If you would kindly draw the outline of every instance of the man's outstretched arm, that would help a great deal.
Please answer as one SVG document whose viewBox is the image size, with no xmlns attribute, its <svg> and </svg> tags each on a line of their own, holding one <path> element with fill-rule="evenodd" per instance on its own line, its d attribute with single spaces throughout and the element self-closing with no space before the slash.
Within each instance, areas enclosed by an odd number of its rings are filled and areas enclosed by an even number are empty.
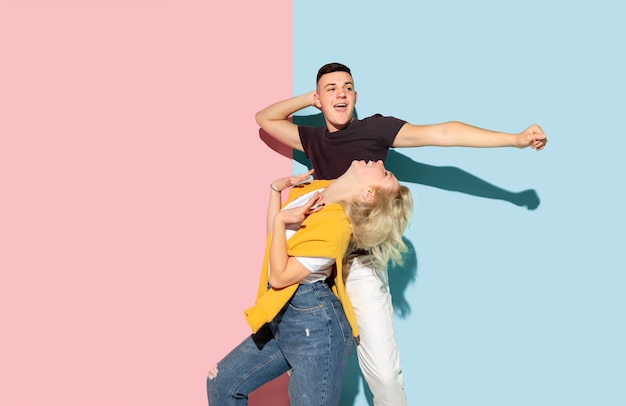
<svg viewBox="0 0 626 406">
<path fill-rule="evenodd" d="M 289 119 L 291 115 L 302 109 L 313 105 L 315 91 L 311 91 L 273 104 L 256 113 L 255 118 L 257 123 L 264 131 L 277 140 L 286 145 L 296 150 L 303 151 L 303 147 L 300 140 L 297 126 Z"/>
<path fill-rule="evenodd" d="M 548 139 L 539 125 L 533 124 L 520 133 L 509 133 L 487 130 L 460 122 L 452 122 L 429 125 L 416 125 L 408 123 L 401 128 L 394 141 L 393 147 L 443 146 L 454 146 L 483 148 L 504 147 L 512 147 L 523 148 L 530 147 L 537 150 L 543 150 Z"/>
</svg>

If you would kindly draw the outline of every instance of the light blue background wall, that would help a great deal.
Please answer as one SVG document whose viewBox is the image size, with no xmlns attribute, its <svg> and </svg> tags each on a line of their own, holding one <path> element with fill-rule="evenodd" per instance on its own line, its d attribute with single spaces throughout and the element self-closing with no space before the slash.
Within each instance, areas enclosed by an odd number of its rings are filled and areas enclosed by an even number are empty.
<svg viewBox="0 0 626 406">
<path fill-rule="evenodd" d="M 397 274 L 396 287 L 409 280 L 405 290 L 394 291 L 397 314 L 396 322 L 409 404 L 424 406 L 626 405 L 626 295 L 623 180 L 626 169 L 623 156 L 626 145 L 623 122 L 626 115 L 626 1 L 362 1 L 295 1 L 294 6 L 294 95 L 311 90 L 318 67 L 334 60 L 351 66 L 359 96 L 356 113 L 361 117 L 376 113 L 395 116 L 414 123 L 432 123 L 455 120 L 502 131 L 519 132 L 535 121 L 543 127 L 550 140 L 545 150 L 438 148 L 401 149 L 397 151 L 426 168 L 433 184 L 409 183 L 417 202 L 407 237 L 415 250 L 415 263 Z M 511 203 L 536 194 L 540 204 L 533 210 Z M 460 181 L 469 191 L 448 191 L 450 180 Z M 362 386 L 352 405 L 368 405 Z M 483 197 L 475 196 L 480 185 L 482 180 Z"/>
</svg>

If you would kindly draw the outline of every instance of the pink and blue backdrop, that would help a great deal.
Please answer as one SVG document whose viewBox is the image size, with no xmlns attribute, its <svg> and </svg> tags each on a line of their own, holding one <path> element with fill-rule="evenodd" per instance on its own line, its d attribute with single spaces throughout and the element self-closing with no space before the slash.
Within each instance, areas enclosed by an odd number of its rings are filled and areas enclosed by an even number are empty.
<svg viewBox="0 0 626 406">
<path fill-rule="evenodd" d="M 626 105 L 626 3 L 622 0 L 577 1 L 553 0 L 344 1 L 58 0 L 1 0 L 0 11 L 0 404 L 12 406 L 206 405 L 205 380 L 208 369 L 249 332 L 241 312 L 253 301 L 263 248 L 265 203 L 271 179 L 303 169 L 302 156 L 264 142 L 254 121 L 254 113 L 270 103 L 313 89 L 316 70 L 325 62 L 340 61 L 352 67 L 359 96 L 357 115 L 387 114 L 420 124 L 455 120 L 515 133 L 536 120 L 551 139 L 545 151 L 425 148 L 397 150 L 389 157 L 417 200 L 407 238 L 412 250 L 406 266 L 390 274 L 408 402 L 426 406 L 621 406 L 626 402 L 625 297 L 623 181 L 625 140 L 622 121 Z M 343 406 L 365 406 L 371 402 L 353 359 L 347 369 Z M 252 406 L 286 405 L 285 377 L 253 394 Z M 301 121 L 317 110 L 299 112 Z"/>
</svg>

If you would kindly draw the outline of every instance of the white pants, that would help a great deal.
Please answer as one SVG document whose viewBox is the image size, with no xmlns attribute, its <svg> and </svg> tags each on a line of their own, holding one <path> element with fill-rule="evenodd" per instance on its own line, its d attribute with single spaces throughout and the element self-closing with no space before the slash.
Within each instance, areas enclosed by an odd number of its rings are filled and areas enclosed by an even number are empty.
<svg viewBox="0 0 626 406">
<path fill-rule="evenodd" d="M 399 357 L 399 352 L 394 333 L 393 322 L 394 314 L 389 290 L 387 269 L 381 270 L 375 270 L 370 264 L 368 255 L 362 255 L 349 260 L 348 265 L 345 270 L 347 274 L 345 286 L 355 312 L 360 333 L 360 342 L 357 348 L 358 361 L 362 372 L 374 397 L 374 406 L 406 406 L 406 399 L 403 387 L 403 380 Z"/>
</svg>

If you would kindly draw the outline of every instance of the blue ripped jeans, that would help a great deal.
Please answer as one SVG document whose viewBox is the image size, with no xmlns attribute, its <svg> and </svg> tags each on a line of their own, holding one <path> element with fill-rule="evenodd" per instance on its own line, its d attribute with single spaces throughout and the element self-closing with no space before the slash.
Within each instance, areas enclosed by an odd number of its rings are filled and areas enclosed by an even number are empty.
<svg viewBox="0 0 626 406">
<path fill-rule="evenodd" d="M 207 392 L 210 406 L 248 405 L 248 394 L 266 383 L 292 369 L 289 380 L 289 397 L 291 406 L 325 406 L 336 405 L 340 402 L 342 377 L 345 365 L 353 344 L 351 330 L 340 302 L 325 283 L 317 282 L 312 284 L 300 285 L 290 301 L 271 322 L 267 324 L 256 333 L 247 338 L 218 363 L 207 379 Z"/>
</svg>

